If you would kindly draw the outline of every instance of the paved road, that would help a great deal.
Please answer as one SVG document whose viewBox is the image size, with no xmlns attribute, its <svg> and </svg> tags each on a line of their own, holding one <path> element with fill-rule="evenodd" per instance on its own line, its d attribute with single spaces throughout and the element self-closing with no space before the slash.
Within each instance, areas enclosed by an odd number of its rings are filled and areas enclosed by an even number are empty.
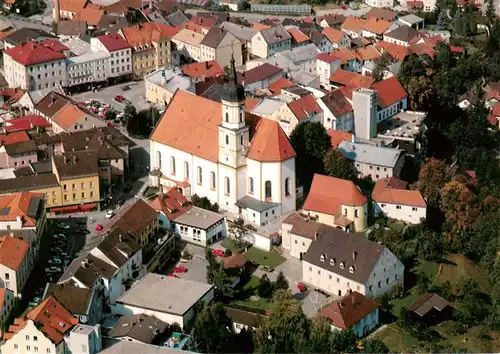
<svg viewBox="0 0 500 354">
<path fill-rule="evenodd" d="M 0 19 L 6 20 L 10 20 L 14 25 L 16 29 L 24 28 L 24 27 L 28 28 L 32 28 L 39 29 L 49 32 L 53 31 L 52 30 L 52 27 L 46 24 L 40 23 L 39 21 L 31 20 L 28 18 L 12 14 L 8 16 L 1 16 L 0 14 Z"/>
</svg>

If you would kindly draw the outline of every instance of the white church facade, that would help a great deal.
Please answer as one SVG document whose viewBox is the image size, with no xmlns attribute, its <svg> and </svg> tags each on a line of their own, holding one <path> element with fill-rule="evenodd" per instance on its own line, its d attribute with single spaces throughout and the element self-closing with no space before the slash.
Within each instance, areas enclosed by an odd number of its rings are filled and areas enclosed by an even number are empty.
<svg viewBox="0 0 500 354">
<path fill-rule="evenodd" d="M 150 176 L 151 184 L 166 187 L 179 187 L 188 198 L 196 194 L 201 197 L 206 197 L 213 203 L 218 203 L 221 208 L 240 215 L 246 220 L 258 226 L 266 225 L 270 220 L 279 218 L 282 214 L 296 210 L 295 153 L 286 135 L 278 123 L 246 112 L 244 91 L 241 85 L 236 84 L 234 65 L 231 69 L 230 82 L 225 85 L 221 97 L 221 103 L 204 98 L 185 91 L 177 91 L 150 138 L 151 171 Z"/>
</svg>

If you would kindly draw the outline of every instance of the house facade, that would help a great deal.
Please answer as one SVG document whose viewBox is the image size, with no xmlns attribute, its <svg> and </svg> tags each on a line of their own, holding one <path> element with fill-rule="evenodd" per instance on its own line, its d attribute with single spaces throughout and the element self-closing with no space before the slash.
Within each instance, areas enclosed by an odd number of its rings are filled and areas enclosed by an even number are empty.
<svg viewBox="0 0 500 354">
<path fill-rule="evenodd" d="M 8 235 L 0 237 L 0 286 L 11 290 L 16 297 L 21 298 L 23 290 L 34 266 L 34 257 L 32 253 L 30 244 L 26 241 L 18 239 Z"/>
<path fill-rule="evenodd" d="M 291 35 L 287 32 L 283 26 L 279 24 L 275 27 L 268 28 L 261 31 L 257 33 L 252 37 L 251 44 L 252 55 L 262 58 L 266 58 L 270 57 L 276 53 L 282 51 L 291 49 Z"/>
<path fill-rule="evenodd" d="M 235 65 L 239 66 L 243 64 L 242 49 L 242 45 L 239 39 L 238 39 L 229 32 L 221 28 L 212 27 L 204 37 L 201 43 L 201 57 L 200 61 L 203 62 L 214 60 L 222 67 L 229 67 L 230 63 L 231 55 L 233 55 L 235 60 Z"/>
<path fill-rule="evenodd" d="M 96 51 L 103 51 L 109 55 L 109 70 L 108 75 L 110 78 L 128 75 L 132 74 L 132 48 L 123 37 L 117 34 L 106 34 L 91 39 L 91 48 Z"/>
</svg>

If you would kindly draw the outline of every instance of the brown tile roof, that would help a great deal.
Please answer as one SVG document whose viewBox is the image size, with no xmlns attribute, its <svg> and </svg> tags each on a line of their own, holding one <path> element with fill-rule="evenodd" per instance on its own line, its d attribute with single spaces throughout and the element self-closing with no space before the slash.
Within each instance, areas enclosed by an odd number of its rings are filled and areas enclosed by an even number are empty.
<svg viewBox="0 0 500 354">
<path fill-rule="evenodd" d="M 227 31 L 221 28 L 216 27 L 212 27 L 206 34 L 201 42 L 201 44 L 211 48 L 217 48 L 222 41 L 228 33 Z"/>
<path fill-rule="evenodd" d="M 309 193 L 302 209 L 319 212 L 331 215 L 335 215 L 339 210 L 342 205 L 357 206 L 363 205 L 367 203 L 367 199 L 355 184 L 351 181 L 332 177 L 318 174 L 315 173 Z"/>
<path fill-rule="evenodd" d="M 119 229 L 123 233 L 129 233 L 135 237 L 141 233 L 158 218 L 157 212 L 151 206 L 141 199 L 139 199 L 131 204 L 122 208 L 105 227 L 106 231 L 110 231 L 114 229 Z"/>
<path fill-rule="evenodd" d="M 402 61 L 411 52 L 409 47 L 402 46 L 392 43 L 384 41 L 381 41 L 377 43 L 376 42 L 375 47 L 382 53 L 387 52 L 391 57 L 398 61 Z"/>
<path fill-rule="evenodd" d="M 352 133 L 330 129 L 329 128 L 327 132 L 329 136 L 330 136 L 332 149 L 333 148 L 337 148 L 340 143 L 344 141 L 352 141 L 353 135 Z"/>
<path fill-rule="evenodd" d="M 103 10 L 88 7 L 86 8 L 81 10 L 76 13 L 72 20 L 85 22 L 90 26 L 98 26 L 101 21 L 103 16 L 105 15 L 105 11 Z"/>
<path fill-rule="evenodd" d="M 280 95 L 282 89 L 288 88 L 296 85 L 295 83 L 283 77 L 269 85 L 267 89 L 273 93 L 273 95 Z"/>
<path fill-rule="evenodd" d="M 443 311 L 447 306 L 451 306 L 449 302 L 437 294 L 435 293 L 426 293 L 419 296 L 414 303 L 408 306 L 408 310 L 414 312 L 419 316 L 424 317 L 430 310 L 435 309 L 439 311 Z"/>
<path fill-rule="evenodd" d="M 283 224 L 288 224 L 292 225 L 291 234 L 315 240 L 324 230 L 327 225 L 317 222 L 315 218 L 312 218 L 306 214 L 302 214 L 298 212 L 294 212 L 286 217 L 283 221 Z"/>
<path fill-rule="evenodd" d="M 156 317 L 145 314 L 137 314 L 135 315 L 128 315 L 120 317 L 118 321 L 112 329 L 108 333 L 108 337 L 119 338 L 126 337 L 131 338 L 142 343 L 152 344 L 156 337 L 161 335 L 169 328 L 169 324 L 162 321 Z"/>
<path fill-rule="evenodd" d="M 191 204 L 186 198 L 179 190 L 175 188 L 171 188 L 168 192 L 162 195 L 157 196 L 150 204 L 151 207 L 157 211 L 164 213 L 169 220 L 174 220 L 178 217 L 186 212 L 192 208 Z"/>
<path fill-rule="evenodd" d="M 361 61 L 365 61 L 376 60 L 381 57 L 381 53 L 376 50 L 374 46 L 367 46 L 369 47 L 359 48 L 352 51 L 353 55 L 355 55 L 357 59 Z"/>
<path fill-rule="evenodd" d="M 50 118 L 54 116 L 58 112 L 67 104 L 71 102 L 70 98 L 56 92 L 50 92 L 41 100 L 35 105 L 35 110 Z"/>
<path fill-rule="evenodd" d="M 381 35 L 391 27 L 392 23 L 392 22 L 389 21 L 379 20 L 375 18 L 370 18 L 364 22 L 362 29 L 376 34 Z"/>
<path fill-rule="evenodd" d="M 16 132 L 15 132 L 0 134 L 0 146 L 14 144 L 22 142 L 26 142 L 30 140 L 29 136 L 28 135 L 25 131 L 18 131 Z"/>
<path fill-rule="evenodd" d="M 142 232 L 142 229 L 138 229 L 137 234 L 132 234 L 122 229 L 122 227 L 131 226 L 134 226 L 130 223 L 127 225 L 123 225 L 120 227 L 114 227 L 106 236 L 103 241 L 99 243 L 96 247 L 101 253 L 105 255 L 110 262 L 117 268 L 120 268 L 126 264 L 129 259 L 141 249 L 137 242 L 138 237 L 138 233 Z M 131 217 L 129 215 L 125 217 Z"/>
<path fill-rule="evenodd" d="M 406 42 L 409 42 L 420 37 L 420 32 L 419 32 L 413 28 L 405 25 L 406 26 L 401 26 L 397 28 L 396 29 L 384 34 L 384 36 L 394 39 Z"/>
<path fill-rule="evenodd" d="M 0 264 L 12 270 L 17 271 L 21 265 L 26 256 L 29 251 L 30 245 L 28 242 L 12 237 L 8 235 L 0 236 Z"/>
<path fill-rule="evenodd" d="M 321 108 L 316 101 L 312 94 L 304 96 L 297 100 L 292 101 L 288 105 L 290 109 L 297 119 L 301 121 L 305 120 L 314 115 L 318 114 L 322 112 Z"/>
<path fill-rule="evenodd" d="M 33 140 L 29 140 L 27 141 L 14 143 L 12 144 L 5 145 L 5 149 L 6 153 L 10 156 L 22 154 L 36 154 L 37 150 L 37 146 Z"/>
<path fill-rule="evenodd" d="M 76 13 L 81 10 L 85 8 L 88 2 L 88 0 L 59 0 L 59 2 L 60 10 L 65 11 Z"/>
<path fill-rule="evenodd" d="M 248 261 L 243 255 L 238 253 L 235 253 L 228 257 L 224 257 L 222 260 L 224 265 L 224 269 L 230 269 L 235 268 L 239 269 L 243 267 Z"/>
<path fill-rule="evenodd" d="M 366 20 L 352 16 L 347 16 L 347 17 L 341 26 L 341 29 L 346 30 L 348 30 L 359 34 L 362 30 L 365 24 Z"/>
<path fill-rule="evenodd" d="M 295 43 L 302 43 L 310 40 L 310 38 L 299 29 L 297 28 L 291 28 L 287 30 L 288 32 L 291 36 Z"/>
<path fill-rule="evenodd" d="M 347 64 L 349 61 L 357 59 L 356 58 L 352 51 L 346 48 L 340 48 L 332 51 L 330 54 L 336 60 L 340 60 L 342 65 L 343 64 Z"/>
<path fill-rule="evenodd" d="M 389 78 L 376 83 L 371 86 L 378 92 L 379 106 L 382 107 L 387 107 L 403 99 L 408 97 L 408 94 L 395 76 Z"/>
<path fill-rule="evenodd" d="M 340 30 L 332 28 L 333 27 L 327 27 L 323 29 L 322 33 L 329 41 L 333 43 L 337 43 L 341 41 L 343 37 L 344 34 L 345 33 Z"/>
<path fill-rule="evenodd" d="M 356 324 L 379 307 L 378 303 L 372 299 L 356 291 L 355 291 L 348 294 L 341 299 L 337 300 L 326 306 L 320 311 L 320 316 L 325 317 L 331 321 L 333 325 L 339 328 L 347 329 Z"/>
<path fill-rule="evenodd" d="M 321 98 L 321 100 L 325 105 L 332 113 L 335 117 L 339 118 L 349 113 L 353 112 L 352 106 L 341 91 L 337 89 L 329 93 Z"/>
<path fill-rule="evenodd" d="M 238 72 L 238 83 L 247 85 L 264 80 L 273 76 L 279 73 L 283 72 L 283 69 L 265 62 L 264 64 L 258 66 L 243 73 Z"/>
<path fill-rule="evenodd" d="M 87 30 L 87 26 L 86 22 L 82 21 L 66 20 L 62 20 L 57 23 L 56 29 L 57 27 L 57 31 L 56 31 L 58 35 L 79 36 L 83 36 L 86 34 Z"/>
<path fill-rule="evenodd" d="M 5 334 L 5 339 L 9 339 L 20 330 L 25 327 L 28 320 L 32 320 L 40 331 L 52 342 L 56 345 L 62 341 L 64 337 L 74 326 L 78 324 L 78 319 L 69 313 L 54 297 L 50 296 L 29 312 L 25 318 L 19 318 L 15 320 L 14 324 L 9 328 L 9 332 Z"/>
<path fill-rule="evenodd" d="M 374 81 L 373 77 L 359 74 L 341 69 L 337 69 L 330 77 L 330 81 L 334 83 L 340 84 L 346 86 L 349 84 L 351 84 L 357 88 L 368 88 L 372 85 Z"/>
<path fill-rule="evenodd" d="M 364 16 L 367 18 L 375 18 L 381 20 L 389 21 L 393 21 L 397 18 L 398 14 L 397 12 L 392 11 L 388 9 L 378 8 L 371 8 L 369 12 Z"/>
<path fill-rule="evenodd" d="M 68 311 L 75 315 L 84 315 L 88 314 L 90 307 L 90 303 L 93 293 L 93 289 L 89 288 L 84 288 L 78 287 L 69 283 L 65 283 L 61 284 L 49 284 L 46 292 L 45 296 L 52 296 L 58 300 Z"/>
<path fill-rule="evenodd" d="M 404 184 L 395 180 L 381 179 L 376 182 L 372 195 L 372 199 L 377 202 L 382 203 L 398 204 L 426 208 L 426 203 L 421 193 L 417 190 L 406 190 Z"/>
<path fill-rule="evenodd" d="M 0 221 L 13 221 L 20 217 L 22 222 L 22 227 L 32 227 L 36 225 L 40 209 L 40 201 L 42 201 L 44 197 L 43 193 L 24 192 L 20 192 L 4 196 L 0 196 Z"/>
<path fill-rule="evenodd" d="M 4 179 L 0 180 L 0 193 L 10 193 L 24 191 L 34 190 L 38 190 L 44 188 L 56 187 L 59 186 L 59 182 L 55 174 L 51 173 L 42 173 L 40 174 L 33 174 L 28 176 L 24 176 L 19 178 L 14 178 Z"/>
<path fill-rule="evenodd" d="M 345 22 L 346 18 L 344 15 L 332 14 L 328 15 L 327 15 L 323 18 L 328 24 L 330 26 L 340 25 Z"/>
<path fill-rule="evenodd" d="M 363 284 L 367 281 L 384 251 L 385 247 L 375 242 L 369 241 L 365 236 L 361 236 L 343 231 L 333 226 L 325 225 L 320 229 L 318 238 L 312 241 L 308 250 L 303 257 L 303 261 L 317 266 L 328 271 L 338 274 L 346 278 Z M 320 260 L 323 255 L 323 261 Z M 340 266 L 343 262 L 343 268 Z"/>
<path fill-rule="evenodd" d="M 210 61 L 202 62 L 196 62 L 189 64 L 187 64 L 182 67 L 182 71 L 184 75 L 192 77 L 198 77 L 205 78 L 216 77 L 224 75 L 224 69 L 214 60 Z"/>
<path fill-rule="evenodd" d="M 84 177 L 95 176 L 99 173 L 97 153 L 96 152 L 78 151 L 74 152 L 67 152 L 61 155 L 54 155 L 53 160 L 57 173 L 59 176 L 60 180 L 65 180 L 80 177 Z"/>
<path fill-rule="evenodd" d="M 251 145 L 247 154 L 247 158 L 262 162 L 274 162 L 287 160 L 296 156 L 292 146 L 288 138 L 281 127 L 277 122 L 267 119 L 260 119 L 256 129 L 256 133 L 251 141 Z"/>
</svg>

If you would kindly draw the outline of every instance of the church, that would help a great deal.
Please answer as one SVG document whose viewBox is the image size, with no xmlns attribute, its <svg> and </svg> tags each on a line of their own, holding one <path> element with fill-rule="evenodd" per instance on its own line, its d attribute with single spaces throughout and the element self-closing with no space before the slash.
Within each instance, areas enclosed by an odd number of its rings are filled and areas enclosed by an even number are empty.
<svg viewBox="0 0 500 354">
<path fill-rule="evenodd" d="M 177 187 L 188 197 L 195 195 L 206 197 L 213 203 L 218 203 L 221 209 L 240 215 L 246 220 L 258 226 L 263 226 L 296 208 L 295 153 L 285 133 L 278 123 L 246 112 L 244 88 L 237 83 L 234 60 L 232 58 L 228 83 L 223 86 L 220 103 L 178 89 L 149 139 L 151 161 L 150 184 L 164 188 Z"/>
</svg>

